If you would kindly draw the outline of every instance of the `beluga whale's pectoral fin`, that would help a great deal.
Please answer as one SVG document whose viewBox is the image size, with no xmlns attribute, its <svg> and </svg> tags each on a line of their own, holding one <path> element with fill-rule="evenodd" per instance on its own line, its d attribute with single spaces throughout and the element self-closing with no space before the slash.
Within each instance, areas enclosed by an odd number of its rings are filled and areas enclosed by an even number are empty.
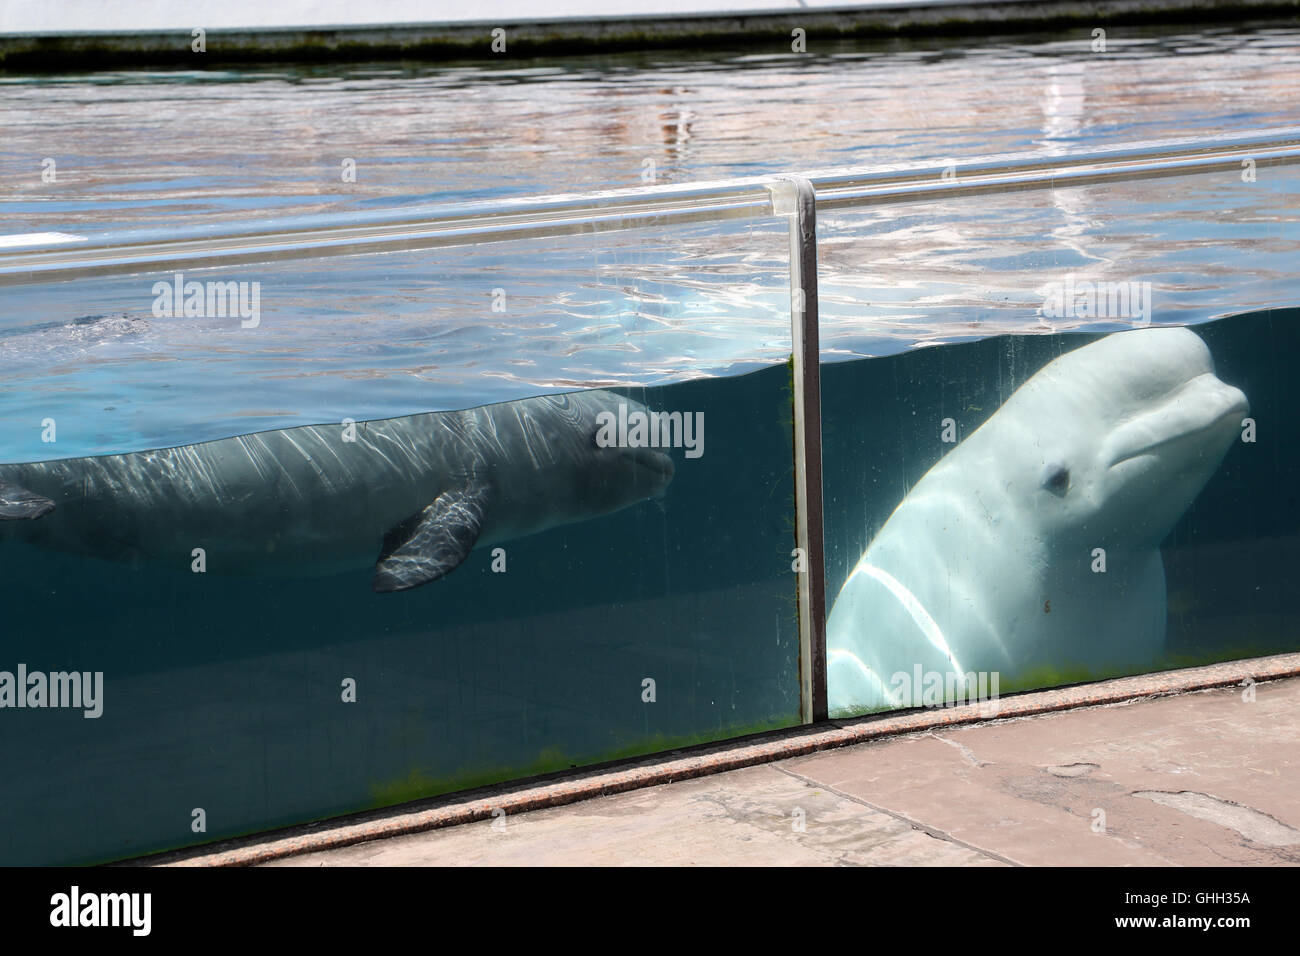
<svg viewBox="0 0 1300 956">
<path fill-rule="evenodd" d="M 25 488 L 8 482 L 0 481 L 0 520 L 29 519 L 39 518 L 55 508 L 54 502 Z"/>
<path fill-rule="evenodd" d="M 385 593 L 410 589 L 441 578 L 456 568 L 468 555 L 481 533 L 490 496 L 489 488 L 485 483 L 475 482 L 461 490 L 444 492 L 428 507 L 395 527 L 386 535 L 381 555 L 376 565 L 372 585 L 375 592 Z"/>
</svg>

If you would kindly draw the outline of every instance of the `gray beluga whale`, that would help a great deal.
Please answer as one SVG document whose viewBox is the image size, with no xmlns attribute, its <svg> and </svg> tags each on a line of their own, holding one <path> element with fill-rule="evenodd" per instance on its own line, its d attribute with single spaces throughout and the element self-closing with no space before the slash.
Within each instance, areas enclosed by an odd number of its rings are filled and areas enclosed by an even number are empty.
<svg viewBox="0 0 1300 956">
<path fill-rule="evenodd" d="M 472 549 L 526 536 L 552 527 L 598 517 L 663 494 L 675 471 L 671 457 L 653 448 L 606 446 L 596 441 L 600 413 L 647 409 L 632 399 L 597 390 L 355 424 L 351 442 L 343 425 L 305 426 L 137 453 L 0 466 L 0 535 L 52 550 L 122 561 L 155 560 L 189 568 L 193 548 L 204 548 L 207 571 L 297 576 L 373 565 L 373 589 L 380 592 L 402 591 L 440 578 L 458 566 Z"/>
<path fill-rule="evenodd" d="M 1002 690 L 1151 668 L 1164 650 L 1167 592 L 1159 544 L 1210 478 L 1239 434 L 1249 403 L 1242 392 L 1216 378 L 1209 349 L 1186 327 L 1120 331 L 1058 357 L 1025 382 L 985 423 L 947 454 L 918 481 L 867 547 L 833 603 L 827 626 L 829 700 L 832 716 L 923 704 L 914 675 L 955 690 L 958 701 L 974 674 L 996 675 Z"/>
</svg>

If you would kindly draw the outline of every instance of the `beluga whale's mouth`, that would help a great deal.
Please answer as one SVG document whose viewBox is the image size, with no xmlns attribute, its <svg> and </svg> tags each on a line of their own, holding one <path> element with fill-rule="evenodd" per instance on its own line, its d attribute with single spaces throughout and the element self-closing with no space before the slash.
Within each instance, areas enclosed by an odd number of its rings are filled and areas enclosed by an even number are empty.
<svg viewBox="0 0 1300 956">
<path fill-rule="evenodd" d="M 646 472 L 651 486 L 656 489 L 652 497 L 662 497 L 675 474 L 675 466 L 673 460 L 668 454 L 652 449 L 633 449 L 634 460 L 637 466 Z"/>
<path fill-rule="evenodd" d="M 1242 391 L 1221 381 L 1210 371 L 1189 380 L 1159 404 L 1117 427 L 1106 442 L 1104 456 L 1107 468 L 1114 469 L 1142 457 L 1157 457 L 1183 445 L 1195 448 L 1220 447 L 1240 428 L 1242 418 L 1249 410 L 1248 400 Z"/>
</svg>

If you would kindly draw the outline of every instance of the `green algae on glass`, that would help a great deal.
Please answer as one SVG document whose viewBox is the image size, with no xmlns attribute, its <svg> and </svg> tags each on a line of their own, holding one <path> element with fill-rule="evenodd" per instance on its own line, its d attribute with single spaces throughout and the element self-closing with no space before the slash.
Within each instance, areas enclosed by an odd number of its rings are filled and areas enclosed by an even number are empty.
<svg viewBox="0 0 1300 956">
<path fill-rule="evenodd" d="M 1135 669 L 1131 666 L 1091 667 L 1075 664 L 1045 665 L 1026 670 L 1018 678 L 999 682 L 998 695 L 1002 696 L 1100 682 L 1108 680 L 1186 669 L 1266 656 L 1278 652 L 1269 644 L 1247 641 L 1226 649 L 1221 648 L 1214 651 L 1172 653 L 1168 651 L 1152 662 L 1149 667 Z M 928 708 L 914 707 L 892 708 L 887 706 L 860 711 L 841 711 L 831 714 L 832 720 L 883 714 L 899 710 L 943 709 L 946 704 Z"/>
<path fill-rule="evenodd" d="M 707 733 L 675 735 L 655 734 L 642 738 L 637 742 L 593 755 L 570 756 L 558 748 L 546 748 L 539 752 L 537 759 L 526 765 L 505 766 L 459 771 L 445 775 L 431 774 L 420 768 L 413 768 L 406 777 L 371 786 L 373 799 L 366 809 L 379 809 L 462 791 L 568 770 L 586 768 L 605 763 L 636 757 L 646 756 L 798 726 L 801 720 L 797 714 L 775 716 L 759 722 L 730 725 Z"/>
</svg>

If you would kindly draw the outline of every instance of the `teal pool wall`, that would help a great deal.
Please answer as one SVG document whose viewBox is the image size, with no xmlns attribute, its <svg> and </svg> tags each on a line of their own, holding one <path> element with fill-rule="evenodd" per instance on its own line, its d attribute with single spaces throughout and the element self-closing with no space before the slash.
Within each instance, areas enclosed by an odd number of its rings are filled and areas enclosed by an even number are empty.
<svg viewBox="0 0 1300 956">
<path fill-rule="evenodd" d="M 0 552 L 0 567 L 11 595 L 20 595 L 4 631 L 4 669 L 103 671 L 103 716 L 86 720 L 78 710 L 7 710 L 0 724 L 0 749 L 7 771 L 0 783 L 0 861 L 9 864 L 91 863 L 129 857 L 416 799 L 465 788 L 797 724 L 799 703 L 788 370 L 780 366 L 745 375 L 631 392 L 650 407 L 704 413 L 706 443 L 699 459 L 674 450 L 676 475 L 664 499 L 506 543 L 506 572 L 493 572 L 491 552 L 480 548 L 446 578 L 405 593 L 372 594 L 367 571 L 294 580 L 228 576 L 62 555 L 10 540 Z M 346 679 L 355 680 L 355 702 L 343 701 Z M 193 829 L 201 808 L 206 829 Z"/>
</svg>

